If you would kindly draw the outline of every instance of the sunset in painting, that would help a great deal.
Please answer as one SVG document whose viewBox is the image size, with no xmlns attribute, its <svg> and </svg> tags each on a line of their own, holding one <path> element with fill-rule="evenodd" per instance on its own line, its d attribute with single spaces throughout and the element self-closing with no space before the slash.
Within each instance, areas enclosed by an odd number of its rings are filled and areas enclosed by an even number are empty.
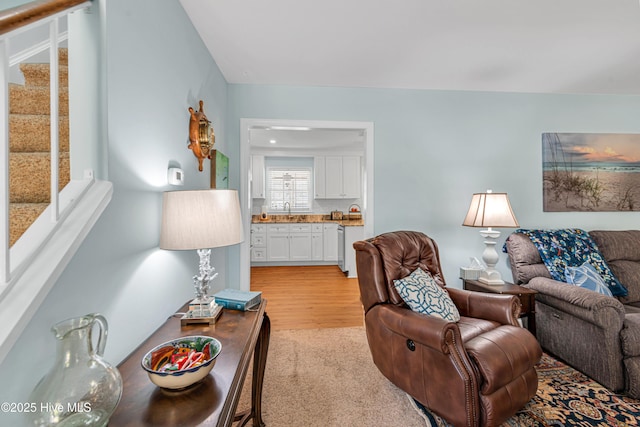
<svg viewBox="0 0 640 427">
<path fill-rule="evenodd" d="M 592 134 L 570 133 L 543 133 L 542 138 L 543 160 L 543 171 L 544 211 L 552 212 L 571 211 L 640 211 L 640 134 Z"/>
</svg>

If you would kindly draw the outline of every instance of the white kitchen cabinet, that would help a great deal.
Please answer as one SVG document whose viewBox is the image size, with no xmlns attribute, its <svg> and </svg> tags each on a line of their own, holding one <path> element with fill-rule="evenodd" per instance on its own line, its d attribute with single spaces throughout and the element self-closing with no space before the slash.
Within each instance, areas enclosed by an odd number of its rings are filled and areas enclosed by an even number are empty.
<svg viewBox="0 0 640 427">
<path fill-rule="evenodd" d="M 343 156 L 342 171 L 342 181 L 343 197 L 346 198 L 361 198 L 361 173 L 360 156 Z"/>
<path fill-rule="evenodd" d="M 251 170 L 252 182 L 251 186 L 252 198 L 259 198 L 263 199 L 266 197 L 265 178 L 265 165 L 264 156 L 260 155 L 251 155 Z"/>
<path fill-rule="evenodd" d="M 342 156 L 327 156 L 325 159 L 325 198 L 342 198 L 343 191 L 342 186 Z"/>
<path fill-rule="evenodd" d="M 267 251 L 266 247 L 262 248 L 252 248 L 251 253 L 251 261 L 254 262 L 263 262 L 267 261 Z"/>
<path fill-rule="evenodd" d="M 325 181 L 325 156 L 315 156 L 314 159 L 314 198 L 318 199 L 322 199 L 326 198 Z"/>
<path fill-rule="evenodd" d="M 251 261 L 259 263 L 272 263 L 276 265 L 292 265 L 319 264 L 336 264 L 338 260 L 338 223 L 268 223 L 266 224 L 251 224 Z"/>
<path fill-rule="evenodd" d="M 290 253 L 289 224 L 267 224 L 267 261 L 273 262 L 274 261 L 289 261 Z"/>
<path fill-rule="evenodd" d="M 323 230 L 323 261 L 338 261 L 338 223 L 324 223 Z"/>
<path fill-rule="evenodd" d="M 272 262 L 297 261 L 310 261 L 312 258 L 312 241 L 311 224 L 305 223 L 269 224 L 267 227 L 267 261 Z"/>
<path fill-rule="evenodd" d="M 309 261 L 312 257 L 312 247 L 311 224 L 303 223 L 290 224 L 289 241 L 290 239 L 289 246 L 290 250 L 289 255 L 289 261 Z"/>
<path fill-rule="evenodd" d="M 267 260 L 272 262 L 275 261 L 288 261 L 290 257 L 289 238 L 288 232 L 287 234 L 272 234 L 267 236 Z"/>
<path fill-rule="evenodd" d="M 312 237 L 310 233 L 291 233 L 289 237 L 290 241 L 290 261 L 310 261 L 312 257 Z"/>
<path fill-rule="evenodd" d="M 318 223 L 316 224 L 312 224 L 311 245 L 311 261 L 323 261 L 323 224 Z"/>
<path fill-rule="evenodd" d="M 310 223 L 291 223 L 289 229 L 290 233 L 311 233 L 312 229 L 312 227 Z"/>
<path fill-rule="evenodd" d="M 311 261 L 324 261 L 323 254 L 323 233 L 312 233 L 311 238 L 312 239 L 311 244 Z"/>
<path fill-rule="evenodd" d="M 325 164 L 325 189 L 325 198 L 330 199 L 361 198 L 361 181 L 360 156 L 326 156 L 324 160 Z"/>
<path fill-rule="evenodd" d="M 266 225 L 262 224 L 251 224 L 250 232 L 251 260 L 253 262 L 263 262 L 267 261 L 267 252 L 266 229 Z"/>
</svg>

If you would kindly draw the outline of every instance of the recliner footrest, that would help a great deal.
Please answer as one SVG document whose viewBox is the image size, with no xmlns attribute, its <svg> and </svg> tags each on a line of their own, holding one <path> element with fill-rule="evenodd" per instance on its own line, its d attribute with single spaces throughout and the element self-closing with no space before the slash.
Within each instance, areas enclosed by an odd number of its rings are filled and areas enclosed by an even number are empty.
<svg viewBox="0 0 640 427">
<path fill-rule="evenodd" d="M 521 376 L 535 365 L 542 355 L 541 350 L 534 336 L 527 330 L 516 326 L 504 325 L 480 335 L 468 341 L 465 345 L 468 354 L 473 358 L 482 378 L 481 393 L 490 394 Z"/>
</svg>

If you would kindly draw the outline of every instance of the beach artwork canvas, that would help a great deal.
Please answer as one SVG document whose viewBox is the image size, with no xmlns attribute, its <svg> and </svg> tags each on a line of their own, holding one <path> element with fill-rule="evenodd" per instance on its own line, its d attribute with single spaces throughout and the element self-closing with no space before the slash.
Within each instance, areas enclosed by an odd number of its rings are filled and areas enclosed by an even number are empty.
<svg viewBox="0 0 640 427">
<path fill-rule="evenodd" d="M 545 212 L 594 211 L 640 211 L 640 134 L 549 133 L 543 133 L 542 138 L 543 166 L 543 208 Z"/>
</svg>

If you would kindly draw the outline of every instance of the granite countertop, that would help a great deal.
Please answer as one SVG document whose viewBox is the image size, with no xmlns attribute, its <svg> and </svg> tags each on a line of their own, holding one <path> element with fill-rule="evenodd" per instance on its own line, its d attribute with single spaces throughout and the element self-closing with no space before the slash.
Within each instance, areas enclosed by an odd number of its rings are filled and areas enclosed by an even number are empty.
<svg viewBox="0 0 640 427">
<path fill-rule="evenodd" d="M 261 219 L 259 215 L 252 215 L 252 223 L 263 223 L 267 224 L 272 223 L 327 223 L 325 222 L 337 223 L 344 226 L 364 226 L 364 219 L 349 219 L 349 214 L 344 214 L 345 218 L 341 220 L 332 220 L 330 215 L 316 214 L 311 214 L 307 215 L 301 214 L 303 215 L 271 215 L 266 219 Z"/>
</svg>

